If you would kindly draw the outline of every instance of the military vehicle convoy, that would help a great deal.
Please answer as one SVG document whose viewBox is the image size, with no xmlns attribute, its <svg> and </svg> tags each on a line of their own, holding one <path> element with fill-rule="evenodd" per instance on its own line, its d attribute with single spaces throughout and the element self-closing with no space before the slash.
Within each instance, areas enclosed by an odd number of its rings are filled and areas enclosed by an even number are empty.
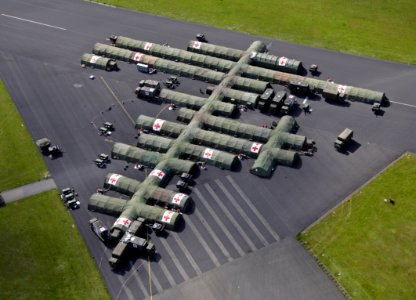
<svg viewBox="0 0 416 300">
<path fill-rule="evenodd" d="M 65 188 L 61 190 L 61 192 L 60 197 L 64 204 L 67 208 L 72 210 L 76 209 L 80 207 L 80 201 L 78 200 L 77 199 L 78 194 L 75 192 L 74 188 Z"/>
</svg>

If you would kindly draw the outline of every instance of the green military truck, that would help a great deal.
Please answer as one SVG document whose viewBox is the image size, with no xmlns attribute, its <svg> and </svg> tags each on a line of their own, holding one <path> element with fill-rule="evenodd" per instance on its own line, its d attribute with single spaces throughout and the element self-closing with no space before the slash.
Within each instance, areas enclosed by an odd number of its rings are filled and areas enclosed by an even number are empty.
<svg viewBox="0 0 416 300">
<path fill-rule="evenodd" d="M 351 129 L 347 128 L 343 130 L 341 134 L 339 134 L 339 135 L 334 143 L 334 147 L 339 151 L 341 151 L 345 150 L 346 146 L 349 144 L 353 137 L 353 132 Z"/>
</svg>

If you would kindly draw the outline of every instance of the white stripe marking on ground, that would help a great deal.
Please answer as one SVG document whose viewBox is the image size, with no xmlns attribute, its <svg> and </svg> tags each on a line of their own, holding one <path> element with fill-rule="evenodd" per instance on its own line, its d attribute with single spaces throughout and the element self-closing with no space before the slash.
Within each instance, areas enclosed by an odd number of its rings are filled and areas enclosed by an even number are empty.
<svg viewBox="0 0 416 300">
<path fill-rule="evenodd" d="M 234 238 L 223 223 L 215 213 L 214 213 L 212 208 L 209 203 L 199 190 L 195 188 L 193 191 L 201 201 L 206 207 L 211 215 L 219 225 L 222 230 L 228 238 L 239 254 L 241 256 L 242 256 L 246 253 L 244 251 L 236 241 Z"/>
<path fill-rule="evenodd" d="M 66 29 L 61 27 L 50 25 L 45 23 L 37 22 L 32 20 L 21 18 L 18 17 L 5 14 L 1 14 L 2 16 L 11 18 L 27 22 L 33 23 L 35 24 L 44 26 L 56 29 L 63 30 L 68 30 Z"/>
<path fill-rule="evenodd" d="M 238 185 L 232 178 L 231 176 L 226 176 L 226 177 L 230 183 L 239 194 L 241 197 L 251 209 L 252 211 L 256 216 L 259 220 L 269 232 L 277 241 L 281 239 L 280 238 L 279 235 L 275 232 L 264 218 L 250 200 L 241 189 Z"/>
</svg>

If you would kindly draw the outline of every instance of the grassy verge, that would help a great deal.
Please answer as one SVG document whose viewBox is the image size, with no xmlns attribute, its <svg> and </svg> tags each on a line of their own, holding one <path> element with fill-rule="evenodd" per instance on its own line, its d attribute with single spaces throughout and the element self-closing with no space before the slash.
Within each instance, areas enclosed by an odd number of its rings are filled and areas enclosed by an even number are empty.
<svg viewBox="0 0 416 300">
<path fill-rule="evenodd" d="M 416 261 L 414 257 L 416 241 L 416 184 L 416 154 L 407 154 L 379 176 L 306 232 L 300 233 L 299 238 L 326 268 L 353 299 L 416 299 Z M 385 198 L 391 198 L 395 201 L 394 205 L 384 201 Z"/>
<path fill-rule="evenodd" d="M 0 80 L 0 191 L 9 189 L 29 183 L 41 179 L 48 173 L 45 165 L 39 154 L 37 149 L 26 129 L 21 118 L 7 92 L 4 85 Z"/>
<path fill-rule="evenodd" d="M 258 1 L 232 0 L 234 1 L 214 0 L 197 1 L 189 0 L 174 1 L 168 0 L 142 1 L 136 0 L 97 0 L 100 2 L 159 15 L 238 31 L 330 49 L 407 63 L 416 64 L 416 19 L 414 15 L 416 8 L 416 1 L 406 0 L 343 1 L 339 0 L 317 1 L 266 0 Z"/>
<path fill-rule="evenodd" d="M 11 203 L 0 209 L 0 227 L 3 231 L 0 235 L 0 299 L 110 299 L 103 282 L 70 216 L 61 202 L 56 189 L 51 191 Z"/>
</svg>

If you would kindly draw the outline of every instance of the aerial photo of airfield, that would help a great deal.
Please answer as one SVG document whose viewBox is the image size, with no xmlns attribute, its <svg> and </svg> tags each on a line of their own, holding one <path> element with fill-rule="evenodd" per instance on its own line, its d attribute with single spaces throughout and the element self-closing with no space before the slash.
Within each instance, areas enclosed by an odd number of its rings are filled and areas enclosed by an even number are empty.
<svg viewBox="0 0 416 300">
<path fill-rule="evenodd" d="M 215 1 L 89 1 L 5 0 L 0 2 L 0 279 L 0 299 L 416 299 L 416 265 L 413 254 L 416 241 L 416 100 L 413 89 L 416 85 L 416 4 L 411 1 L 350 1 Z"/>
</svg>

